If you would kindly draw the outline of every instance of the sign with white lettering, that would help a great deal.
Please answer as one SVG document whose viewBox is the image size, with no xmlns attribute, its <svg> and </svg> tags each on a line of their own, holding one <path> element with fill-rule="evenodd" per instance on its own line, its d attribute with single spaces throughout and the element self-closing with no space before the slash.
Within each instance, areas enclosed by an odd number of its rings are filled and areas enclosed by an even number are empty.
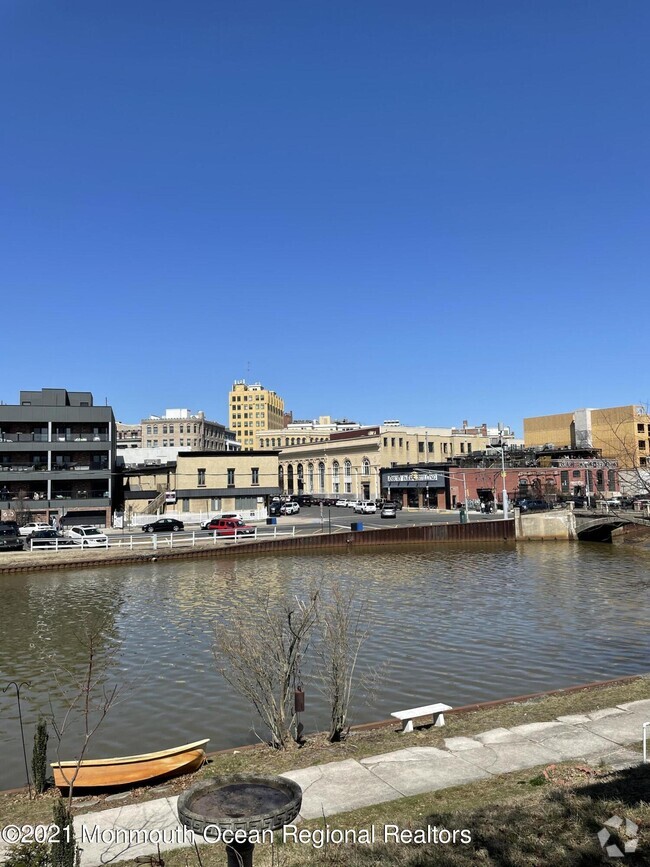
<svg viewBox="0 0 650 867">
<path fill-rule="evenodd" d="M 409 472 L 388 472 L 382 474 L 382 486 L 387 487 L 423 487 L 445 488 L 445 477 L 440 473 L 414 470 Z"/>
<path fill-rule="evenodd" d="M 559 468 L 575 468 L 598 469 L 617 469 L 619 465 L 617 460 L 594 459 L 560 459 L 557 464 Z"/>
</svg>

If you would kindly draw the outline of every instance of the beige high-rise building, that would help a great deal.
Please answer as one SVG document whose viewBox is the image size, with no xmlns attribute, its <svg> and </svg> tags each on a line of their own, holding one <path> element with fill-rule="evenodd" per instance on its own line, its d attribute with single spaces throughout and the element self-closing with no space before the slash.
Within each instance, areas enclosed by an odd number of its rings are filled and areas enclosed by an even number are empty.
<svg viewBox="0 0 650 867">
<path fill-rule="evenodd" d="M 236 380 L 229 394 L 229 426 L 235 433 L 238 440 L 245 451 L 255 450 L 257 443 L 257 437 L 261 431 L 280 429 L 284 427 L 284 400 L 273 391 L 266 389 L 259 383 L 247 384 L 245 380 Z"/>
</svg>

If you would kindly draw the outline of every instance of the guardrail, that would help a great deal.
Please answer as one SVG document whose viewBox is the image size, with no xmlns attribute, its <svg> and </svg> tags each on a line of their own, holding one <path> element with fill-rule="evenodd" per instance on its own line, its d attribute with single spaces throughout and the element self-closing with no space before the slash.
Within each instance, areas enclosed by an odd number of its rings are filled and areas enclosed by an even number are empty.
<svg viewBox="0 0 650 867">
<path fill-rule="evenodd" d="M 237 533 L 227 536 L 219 535 L 217 531 L 194 531 L 190 533 L 152 534 L 144 534 L 140 536 L 110 536 L 111 547 L 124 548 L 132 550 L 142 546 L 156 551 L 159 547 L 168 547 L 172 549 L 182 547 L 194 547 L 208 544 L 215 545 L 219 543 L 228 544 L 240 544 L 247 541 L 254 541 L 284 537 L 295 537 L 295 525 L 285 532 L 278 532 L 277 525 L 273 525 L 273 531 L 261 532 L 256 526 L 254 534 Z"/>
<path fill-rule="evenodd" d="M 61 539 L 27 539 L 30 551 L 49 551 L 70 550 L 96 548 L 101 548 L 105 549 L 109 547 L 109 541 L 102 545 L 94 544 L 90 545 L 84 543 L 82 539 L 76 540 L 71 540 L 68 536 Z"/>
<path fill-rule="evenodd" d="M 275 524 L 272 529 L 260 532 L 258 527 L 253 534 L 236 533 L 232 536 L 221 536 L 217 532 L 197 531 L 184 533 L 127 535 L 110 535 L 107 544 L 102 546 L 82 544 L 80 540 L 71 545 L 63 540 L 53 540 L 29 539 L 29 551 L 39 551 L 82 550 L 114 548 L 130 550 L 136 550 L 140 548 L 155 550 L 166 547 L 170 549 L 222 544 L 240 544 L 247 541 L 267 540 L 285 537 L 295 537 L 296 531 L 295 525 L 285 531 L 278 532 L 278 528 Z"/>
</svg>

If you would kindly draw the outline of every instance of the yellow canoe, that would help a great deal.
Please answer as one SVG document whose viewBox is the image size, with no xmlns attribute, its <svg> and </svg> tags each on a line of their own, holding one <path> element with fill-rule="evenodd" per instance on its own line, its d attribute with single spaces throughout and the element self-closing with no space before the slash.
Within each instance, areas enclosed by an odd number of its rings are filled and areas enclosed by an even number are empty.
<svg viewBox="0 0 650 867">
<path fill-rule="evenodd" d="M 209 739 L 199 741 L 162 751 L 137 755 L 104 759 L 84 759 L 80 764 L 76 761 L 67 761 L 52 763 L 55 785 L 66 790 L 73 784 L 74 789 L 85 788 L 104 789 L 146 783 L 193 772 L 203 765 L 206 755 L 203 747 L 208 743 Z"/>
</svg>

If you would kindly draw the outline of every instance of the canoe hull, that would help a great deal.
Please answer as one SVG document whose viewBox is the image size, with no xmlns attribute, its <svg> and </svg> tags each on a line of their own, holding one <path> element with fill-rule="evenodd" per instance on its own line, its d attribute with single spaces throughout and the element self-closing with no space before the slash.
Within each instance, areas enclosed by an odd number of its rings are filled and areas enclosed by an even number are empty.
<svg viewBox="0 0 650 867">
<path fill-rule="evenodd" d="M 74 789 L 107 789 L 144 784 L 190 773 L 199 769 L 205 761 L 206 755 L 202 748 L 196 747 L 191 749 L 170 750 L 168 754 L 150 754 L 149 758 L 142 756 L 125 757 L 121 759 L 83 761 L 77 770 L 75 761 L 52 764 L 55 785 L 66 791 L 72 783 Z"/>
</svg>

